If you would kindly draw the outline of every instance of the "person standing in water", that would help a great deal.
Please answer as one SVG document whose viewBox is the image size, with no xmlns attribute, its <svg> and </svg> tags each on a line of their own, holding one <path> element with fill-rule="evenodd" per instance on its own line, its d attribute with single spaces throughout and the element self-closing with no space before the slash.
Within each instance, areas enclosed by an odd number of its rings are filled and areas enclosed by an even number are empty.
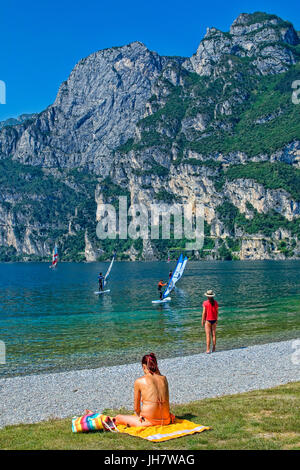
<svg viewBox="0 0 300 470">
<path fill-rule="evenodd" d="M 98 277 L 99 285 L 99 291 L 103 291 L 104 277 L 102 274 L 102 272 L 100 272 Z"/>
<path fill-rule="evenodd" d="M 160 300 L 162 300 L 162 295 L 163 295 L 162 291 L 162 287 L 166 286 L 167 284 L 168 283 L 164 283 L 163 280 L 160 280 L 158 284 L 158 289 L 160 297 Z"/>
<path fill-rule="evenodd" d="M 216 348 L 216 330 L 218 318 L 218 307 L 219 307 L 218 303 L 214 298 L 215 294 L 212 290 L 208 290 L 205 294 L 207 300 L 203 302 L 202 324 L 205 328 L 206 338 L 206 353 L 209 354 L 210 352 L 211 336 L 212 338 L 212 344 L 213 342 L 212 352 L 215 352 Z"/>
</svg>

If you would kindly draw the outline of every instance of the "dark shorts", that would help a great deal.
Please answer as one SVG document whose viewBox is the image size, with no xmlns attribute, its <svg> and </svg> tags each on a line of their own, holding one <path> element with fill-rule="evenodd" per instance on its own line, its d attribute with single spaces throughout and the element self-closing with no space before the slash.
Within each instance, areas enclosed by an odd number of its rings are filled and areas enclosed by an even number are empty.
<svg viewBox="0 0 300 470">
<path fill-rule="evenodd" d="M 207 320 L 212 326 L 215 322 L 216 323 L 217 320 Z"/>
</svg>

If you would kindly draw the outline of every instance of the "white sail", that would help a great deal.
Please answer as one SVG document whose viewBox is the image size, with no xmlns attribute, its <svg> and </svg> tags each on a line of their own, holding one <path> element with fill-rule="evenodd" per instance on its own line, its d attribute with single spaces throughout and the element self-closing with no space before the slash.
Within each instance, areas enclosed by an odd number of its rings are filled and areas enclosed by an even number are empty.
<svg viewBox="0 0 300 470">
<path fill-rule="evenodd" d="M 180 274 L 178 280 L 182 277 L 184 270 L 188 260 L 187 256 L 186 256 L 183 261 L 180 268 Z"/>
<path fill-rule="evenodd" d="M 107 271 L 104 277 L 103 287 L 105 287 L 106 284 L 114 262 L 115 256 L 116 255 L 114 255 L 109 266 Z"/>
</svg>

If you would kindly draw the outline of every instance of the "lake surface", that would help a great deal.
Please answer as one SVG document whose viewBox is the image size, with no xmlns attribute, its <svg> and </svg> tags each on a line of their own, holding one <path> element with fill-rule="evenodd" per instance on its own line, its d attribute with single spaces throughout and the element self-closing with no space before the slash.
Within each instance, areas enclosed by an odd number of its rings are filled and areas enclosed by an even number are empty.
<svg viewBox="0 0 300 470">
<path fill-rule="evenodd" d="M 216 291 L 220 308 L 217 332 L 217 349 L 228 349 L 300 337 L 300 261 L 287 261 L 252 261 L 188 262 L 185 273 L 172 295 L 172 302 L 161 305 L 153 305 L 150 301 L 157 298 L 157 282 L 162 278 L 167 280 L 169 268 L 174 268 L 176 263 L 154 262 L 115 262 L 109 281 L 110 294 L 96 296 L 98 272 L 107 270 L 108 263 L 92 263 L 88 264 L 60 263 L 56 271 L 50 270 L 47 263 L 0 263 L 0 339 L 6 343 L 6 365 L 0 365 L 0 376 L 8 376 L 114 365 L 140 361 L 142 355 L 153 351 L 161 358 L 205 352 L 205 337 L 201 322 L 203 294 L 210 287 Z"/>
</svg>

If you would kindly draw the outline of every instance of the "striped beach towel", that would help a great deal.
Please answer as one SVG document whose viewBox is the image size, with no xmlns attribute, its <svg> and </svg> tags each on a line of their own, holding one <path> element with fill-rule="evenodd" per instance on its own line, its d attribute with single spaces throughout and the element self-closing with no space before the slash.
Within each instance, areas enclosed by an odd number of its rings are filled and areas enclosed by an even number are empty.
<svg viewBox="0 0 300 470">
<path fill-rule="evenodd" d="M 141 438 L 153 442 L 161 442 L 205 431 L 210 429 L 210 427 L 205 426 L 191 422 L 191 421 L 175 418 L 175 423 L 168 425 L 158 425 L 146 427 L 129 427 L 122 425 L 118 425 L 117 428 L 120 433 L 128 434 L 132 436 Z M 103 430 L 103 426 L 100 419 L 105 419 L 106 416 L 99 413 L 94 413 L 78 417 L 74 417 L 72 420 L 72 431 L 75 433 L 96 431 Z"/>
</svg>

